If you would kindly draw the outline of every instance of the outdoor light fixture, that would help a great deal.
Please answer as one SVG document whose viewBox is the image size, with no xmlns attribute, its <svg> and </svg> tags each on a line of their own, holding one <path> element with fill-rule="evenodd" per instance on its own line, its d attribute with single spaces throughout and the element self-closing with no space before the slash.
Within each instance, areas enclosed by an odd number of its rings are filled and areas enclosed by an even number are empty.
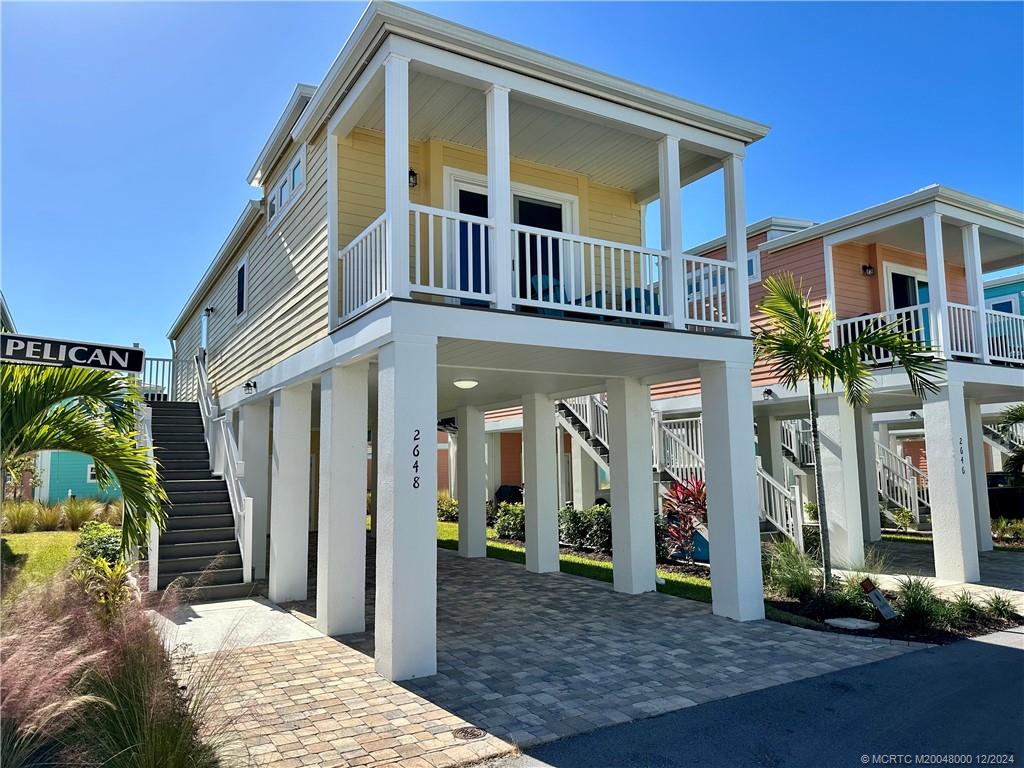
<svg viewBox="0 0 1024 768">
<path fill-rule="evenodd" d="M 919 419 L 921 418 L 919 414 L 915 411 L 910 411 L 909 416 L 912 419 Z"/>
<path fill-rule="evenodd" d="M 453 381 L 454 386 L 460 389 L 467 390 L 475 388 L 480 383 L 474 379 L 458 379 Z"/>
<path fill-rule="evenodd" d="M 769 400 L 774 398 L 775 394 L 772 389 L 766 388 L 763 392 L 762 396 L 764 400 Z"/>
<path fill-rule="evenodd" d="M 418 175 L 414 169 L 410 167 L 408 175 L 408 179 L 409 187 L 413 188 L 417 187 L 418 183 Z"/>
<path fill-rule="evenodd" d="M 245 394 L 251 394 L 257 392 L 257 384 L 255 380 L 248 380 L 243 385 L 243 389 Z"/>
<path fill-rule="evenodd" d="M 875 270 L 874 266 L 865 263 L 862 267 L 862 272 L 864 276 L 870 277 L 875 275 Z"/>
<path fill-rule="evenodd" d="M 212 305 L 207 307 L 203 310 L 203 311 L 205 315 L 209 317 L 210 316 L 214 313 L 215 309 Z"/>
</svg>

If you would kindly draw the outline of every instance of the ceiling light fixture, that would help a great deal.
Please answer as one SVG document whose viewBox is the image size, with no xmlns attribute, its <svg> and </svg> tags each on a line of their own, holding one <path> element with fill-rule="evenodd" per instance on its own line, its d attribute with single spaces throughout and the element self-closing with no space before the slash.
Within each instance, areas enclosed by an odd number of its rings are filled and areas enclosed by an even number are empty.
<svg viewBox="0 0 1024 768">
<path fill-rule="evenodd" d="M 454 386 L 460 389 L 467 390 L 475 388 L 480 383 L 474 379 L 458 379 L 453 381 Z"/>
</svg>

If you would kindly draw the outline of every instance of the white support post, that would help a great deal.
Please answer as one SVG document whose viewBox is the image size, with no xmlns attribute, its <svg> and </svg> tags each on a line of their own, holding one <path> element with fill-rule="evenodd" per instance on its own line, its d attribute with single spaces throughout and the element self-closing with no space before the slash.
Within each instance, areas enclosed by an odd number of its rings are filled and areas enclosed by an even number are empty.
<svg viewBox="0 0 1024 768">
<path fill-rule="evenodd" d="M 950 337 L 944 251 L 942 236 L 942 216 L 933 211 L 922 218 L 924 231 L 925 253 L 929 287 L 929 312 L 930 340 L 940 356 L 947 358 L 951 357 Z"/>
<path fill-rule="evenodd" d="M 433 675 L 436 671 L 436 602 L 437 596 L 436 501 L 437 339 L 421 337 L 396 339 L 380 348 L 378 376 L 379 474 L 378 488 L 379 494 L 376 545 L 375 660 L 376 672 L 393 681 Z"/>
<path fill-rule="evenodd" d="M 489 241 L 491 288 L 495 295 L 496 309 L 511 310 L 513 279 L 511 242 L 512 206 L 510 162 L 509 89 L 495 84 L 486 92 L 488 213 L 494 227 L 493 235 Z"/>
<path fill-rule="evenodd" d="M 387 241 L 391 280 L 391 291 L 393 296 L 405 298 L 409 297 L 409 270 L 410 262 L 409 237 L 409 59 L 391 53 L 384 62 L 385 78 L 385 190 Z"/>
<path fill-rule="evenodd" d="M 950 382 L 937 393 L 926 396 L 923 404 L 926 449 L 928 460 L 929 493 L 936 578 L 960 582 L 977 581 L 980 577 L 977 530 L 973 508 L 975 500 L 963 382 Z"/>
<path fill-rule="evenodd" d="M 326 371 L 321 377 L 320 410 L 320 454 L 316 616 L 318 630 L 329 636 L 365 631 L 365 579 L 366 533 L 365 521 L 366 441 L 368 418 L 368 363 L 360 362 Z"/>
<path fill-rule="evenodd" d="M 700 364 L 703 428 L 707 491 L 709 540 L 712 568 L 716 576 L 712 582 L 712 606 L 714 614 L 742 621 L 764 619 L 764 613 L 757 484 L 756 479 L 750 373 L 750 364 L 706 362 Z"/>
<path fill-rule="evenodd" d="M 673 328 L 682 329 L 686 327 L 685 282 L 681 260 L 683 250 L 681 212 L 681 188 L 679 162 L 679 139 L 673 136 L 664 136 L 659 142 L 659 168 L 661 235 L 661 249 L 667 252 L 668 258 L 666 273 L 661 280 L 661 296 L 665 305 L 664 310 L 668 315 Z"/>
<path fill-rule="evenodd" d="M 328 301 L 330 329 L 336 328 L 340 323 L 339 268 L 339 227 L 338 223 L 339 205 L 339 177 L 338 173 L 339 151 L 338 136 L 329 129 L 326 137 L 327 149 L 327 205 L 328 239 L 327 255 L 328 261 Z"/>
<path fill-rule="evenodd" d="M 584 450 L 577 439 L 572 439 L 571 445 L 572 502 L 575 509 L 586 509 L 594 505 L 596 494 L 596 473 L 597 465 Z"/>
<path fill-rule="evenodd" d="M 270 432 L 270 400 L 264 400 L 244 405 L 240 408 L 239 430 L 239 451 L 245 468 L 244 483 L 246 492 L 252 499 L 252 556 L 253 578 L 264 579 L 267 575 L 268 538 L 269 526 Z"/>
<path fill-rule="evenodd" d="M 972 224 L 962 227 L 963 249 L 969 305 L 975 309 L 975 323 L 974 327 L 975 347 L 981 363 L 989 363 L 988 327 L 985 316 L 986 306 L 984 292 L 984 280 L 981 259 L 981 252 L 979 228 L 977 224 Z"/>
<path fill-rule="evenodd" d="M 615 591 L 634 594 L 655 590 L 655 545 L 654 516 L 655 504 L 651 479 L 652 456 L 650 430 L 650 400 L 648 387 L 633 377 L 607 380 L 608 403 L 609 461 L 611 481 L 613 564 L 613 583 Z"/>
<path fill-rule="evenodd" d="M 833 394 L 818 397 L 819 412 L 818 423 L 821 448 L 821 468 L 833 566 L 839 568 L 862 567 L 864 559 L 864 540 L 861 501 L 861 471 L 858 460 L 857 423 L 853 407 L 848 404 L 842 395 Z"/>
<path fill-rule="evenodd" d="M 781 482 L 785 481 L 785 463 L 782 444 L 782 420 L 763 412 L 756 417 L 758 454 L 761 458 L 763 468 L 773 477 Z"/>
<path fill-rule="evenodd" d="M 823 242 L 823 257 L 825 272 L 825 288 L 826 298 L 834 313 L 837 306 L 837 300 L 835 287 L 834 266 L 832 248 L 832 243 L 826 238 Z M 834 321 L 829 328 L 829 343 L 830 347 L 835 348 L 837 343 L 836 328 Z"/>
<path fill-rule="evenodd" d="M 745 192 L 743 172 L 743 158 L 737 155 L 728 155 L 723 162 L 725 186 L 726 260 L 734 266 L 730 283 L 729 312 L 737 325 L 738 334 L 746 336 L 750 334 L 750 314 L 747 269 L 746 267 L 747 247 L 745 215 Z"/>
<path fill-rule="evenodd" d="M 495 494 L 501 483 L 501 464 L 502 460 L 501 443 L 501 432 L 492 432 L 487 435 L 487 489 L 488 499 L 493 500 Z"/>
<path fill-rule="evenodd" d="M 871 413 L 864 408 L 856 408 L 855 413 L 857 436 L 857 458 L 861 483 L 860 495 L 862 515 L 862 529 L 867 542 L 874 542 L 881 540 L 881 514 L 879 502 L 873 417 Z"/>
<path fill-rule="evenodd" d="M 377 528 L 378 486 L 379 473 L 378 464 L 379 449 L 378 442 L 378 400 L 376 394 L 376 387 L 371 392 L 369 403 L 370 456 L 368 469 L 370 490 L 369 513 L 369 531 L 371 535 L 376 535 Z"/>
<path fill-rule="evenodd" d="M 273 396 L 272 485 L 271 497 L 269 599 L 277 603 L 302 600 L 307 598 L 309 531 L 311 408 L 311 383 L 307 382 L 277 391 Z"/>
<path fill-rule="evenodd" d="M 457 496 L 459 507 L 458 527 L 459 531 L 458 551 L 461 556 L 470 558 L 486 556 L 486 510 L 485 505 L 488 494 L 486 484 L 484 412 L 472 406 L 461 406 L 455 411 L 458 426 L 457 465 Z"/>
<path fill-rule="evenodd" d="M 534 393 L 523 397 L 523 440 L 526 565 L 528 570 L 536 573 L 557 572 L 559 567 L 557 491 L 555 473 L 555 411 L 553 402 L 546 395 Z"/>
<path fill-rule="evenodd" d="M 969 399 L 965 402 L 974 504 L 975 520 L 979 552 L 993 551 L 993 544 L 985 462 L 985 448 L 981 406 L 977 400 Z"/>
</svg>

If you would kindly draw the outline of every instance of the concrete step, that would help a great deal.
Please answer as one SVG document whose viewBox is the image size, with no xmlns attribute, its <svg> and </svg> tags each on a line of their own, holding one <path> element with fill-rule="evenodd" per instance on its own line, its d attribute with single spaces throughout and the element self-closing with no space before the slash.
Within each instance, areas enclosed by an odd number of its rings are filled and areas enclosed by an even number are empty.
<svg viewBox="0 0 1024 768">
<path fill-rule="evenodd" d="M 234 522 L 232 517 L 228 525 L 212 526 L 197 528 L 182 527 L 174 528 L 169 528 L 161 534 L 159 539 L 160 547 L 167 546 L 175 546 L 181 544 L 220 543 L 235 540 Z"/>
<path fill-rule="evenodd" d="M 178 578 L 182 578 L 182 586 L 191 587 L 195 585 L 207 586 L 235 584 L 243 584 L 243 574 L 242 567 L 232 569 L 197 571 L 187 571 L 170 573 L 161 571 L 158 576 L 158 588 L 163 589 Z"/>
<path fill-rule="evenodd" d="M 163 574 L 210 571 L 233 570 L 242 569 L 242 560 L 240 554 L 234 555 L 225 554 L 223 555 L 206 555 L 172 558 L 161 557 L 159 561 L 159 572 Z"/>
<path fill-rule="evenodd" d="M 181 516 L 169 515 L 167 521 L 167 532 L 203 529 L 214 529 L 227 528 L 234 532 L 234 517 L 230 513 L 224 514 L 188 515 Z"/>
<path fill-rule="evenodd" d="M 179 436 L 197 436 L 201 440 L 205 432 L 201 420 L 192 421 L 176 420 L 169 422 L 155 422 L 152 426 L 152 431 L 155 439 L 158 436 L 165 439 L 174 439 Z"/>
<path fill-rule="evenodd" d="M 193 541 L 177 543 L 163 543 L 163 537 L 161 537 L 161 543 L 159 547 L 159 556 L 162 562 L 165 558 L 170 559 L 224 555 L 239 555 L 239 545 L 232 532 L 232 537 L 227 540 L 203 541 Z"/>
</svg>

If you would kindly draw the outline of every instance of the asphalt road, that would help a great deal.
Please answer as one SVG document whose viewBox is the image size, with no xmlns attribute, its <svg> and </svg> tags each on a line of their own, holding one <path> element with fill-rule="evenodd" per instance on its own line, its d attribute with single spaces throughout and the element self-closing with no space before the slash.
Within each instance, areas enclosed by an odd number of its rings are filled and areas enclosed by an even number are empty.
<svg viewBox="0 0 1024 768">
<path fill-rule="evenodd" d="M 487 768 L 666 768 L 685 765 L 706 768 L 848 768 L 865 765 L 1024 765 L 1024 628 L 905 654 L 899 657 L 674 712 L 659 717 L 608 728 L 537 747 L 516 758 L 492 761 Z M 961 762 L 919 762 L 918 756 L 962 755 Z M 986 755 L 1013 755 L 1004 762 L 984 762 Z"/>
</svg>

